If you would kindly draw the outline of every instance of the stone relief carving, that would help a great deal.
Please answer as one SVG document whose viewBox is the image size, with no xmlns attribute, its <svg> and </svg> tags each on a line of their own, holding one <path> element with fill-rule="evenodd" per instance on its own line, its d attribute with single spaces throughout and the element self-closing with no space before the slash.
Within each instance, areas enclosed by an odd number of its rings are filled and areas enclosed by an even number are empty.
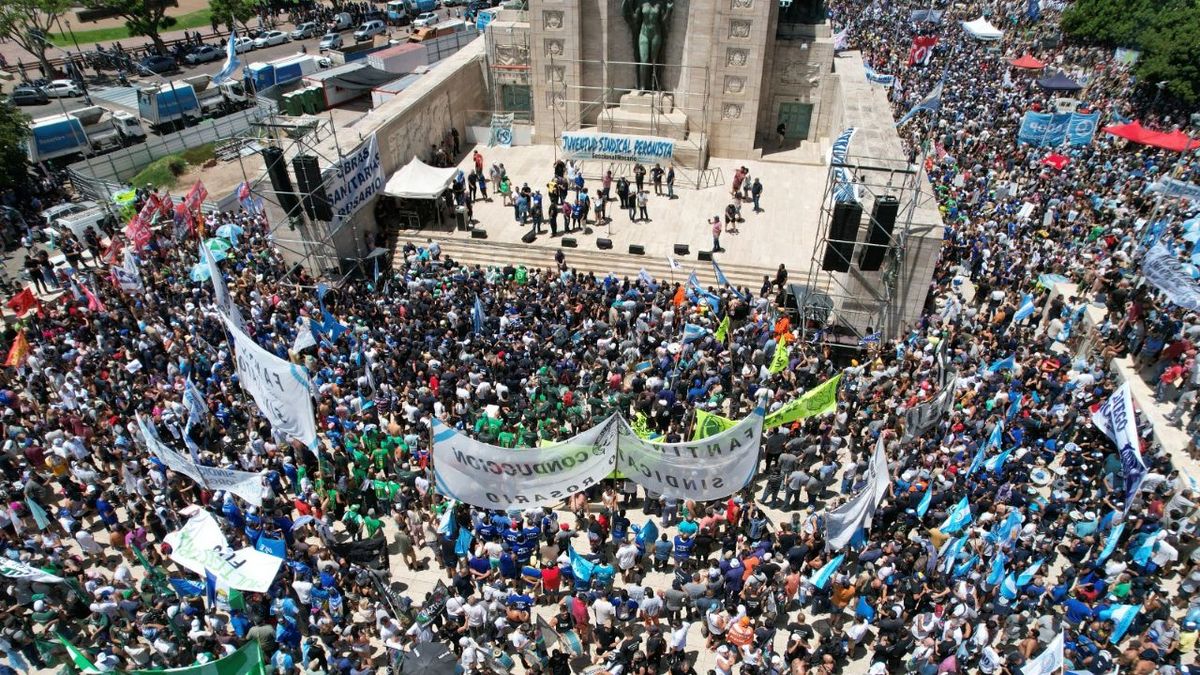
<svg viewBox="0 0 1200 675">
<path fill-rule="evenodd" d="M 380 138 L 381 151 L 389 155 L 392 166 L 401 166 L 409 161 L 414 155 L 424 157 L 428 152 L 430 139 L 440 138 L 445 131 L 447 122 L 450 118 L 449 102 L 443 97 L 432 101 L 430 105 L 422 107 L 409 119 L 403 124 L 394 124 L 386 133 L 386 139 Z"/>
<path fill-rule="evenodd" d="M 565 66 L 559 66 L 555 65 L 546 67 L 546 81 L 552 83 L 562 83 L 565 78 Z"/>
<path fill-rule="evenodd" d="M 544 30 L 555 31 L 562 30 L 564 25 L 564 12 L 560 10 L 544 10 L 543 15 Z"/>
<path fill-rule="evenodd" d="M 744 9 L 752 9 L 754 0 L 732 0 L 731 4 L 731 8 L 735 10 Z"/>
<path fill-rule="evenodd" d="M 731 20 L 729 27 L 729 36 L 732 38 L 745 39 L 750 37 L 752 21 L 747 20 Z"/>
<path fill-rule="evenodd" d="M 724 92 L 731 94 L 738 94 L 742 93 L 745 87 L 746 78 L 739 76 L 726 76 L 724 79 Z"/>
<path fill-rule="evenodd" d="M 749 50 L 738 48 L 729 48 L 727 51 L 727 66 L 732 67 L 743 67 L 747 65 L 749 54 Z"/>
<path fill-rule="evenodd" d="M 809 76 L 809 64 L 804 61 L 794 61 L 784 64 L 780 70 L 780 82 L 787 84 L 805 84 Z"/>
<path fill-rule="evenodd" d="M 565 109 L 565 97 L 563 92 L 559 91 L 547 92 L 547 106 L 552 109 L 559 110 Z"/>
<path fill-rule="evenodd" d="M 544 39 L 544 52 L 547 57 L 559 57 L 563 55 L 564 49 L 564 44 L 563 40 L 557 39 Z"/>
<path fill-rule="evenodd" d="M 741 104 L 729 103 L 725 103 L 722 108 L 722 119 L 729 120 L 739 119 L 741 116 L 743 107 Z"/>
<path fill-rule="evenodd" d="M 527 47 L 523 45 L 495 45 L 495 58 L 498 65 L 508 66 L 523 65 L 529 65 L 529 52 Z"/>
</svg>

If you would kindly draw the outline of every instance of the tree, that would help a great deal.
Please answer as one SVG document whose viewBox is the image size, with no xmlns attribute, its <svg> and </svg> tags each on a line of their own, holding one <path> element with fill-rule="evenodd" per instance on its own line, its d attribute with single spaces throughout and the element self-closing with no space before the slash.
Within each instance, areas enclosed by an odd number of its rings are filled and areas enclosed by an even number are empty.
<svg viewBox="0 0 1200 675">
<path fill-rule="evenodd" d="M 55 75 L 46 56 L 47 47 L 52 46 L 47 40 L 51 27 L 61 15 L 70 9 L 72 5 L 71 0 L 10 0 L 0 5 L 0 35 L 13 41 L 37 58 L 45 76 L 51 78 Z"/>
<path fill-rule="evenodd" d="M 175 25 L 177 19 L 166 15 L 167 9 L 176 4 L 168 0 L 83 0 L 84 7 L 95 9 L 107 9 L 124 18 L 126 27 L 131 35 L 140 35 L 149 38 L 158 51 L 165 53 L 165 44 L 160 36 L 161 31 Z"/>
<path fill-rule="evenodd" d="M 1134 72 L 1143 86 L 1156 86 L 1162 82 L 1166 91 L 1189 104 L 1200 99 L 1200 65 L 1194 52 L 1200 41 L 1200 0 L 1077 0 L 1062 16 L 1061 27 L 1072 38 L 1095 44 L 1113 47 L 1131 47 L 1142 52 Z"/>
<path fill-rule="evenodd" d="M 248 21 L 257 16 L 259 5 L 258 0 L 211 0 L 210 7 L 213 17 L 227 26 L 232 31 L 235 27 L 233 21 L 245 27 Z"/>
<path fill-rule="evenodd" d="M 0 173 L 0 193 L 9 189 L 20 190 L 27 185 L 29 173 L 28 168 L 28 157 L 24 143 L 30 133 L 29 128 L 30 118 L 8 102 L 0 102 L 0 163 L 7 169 Z"/>
</svg>

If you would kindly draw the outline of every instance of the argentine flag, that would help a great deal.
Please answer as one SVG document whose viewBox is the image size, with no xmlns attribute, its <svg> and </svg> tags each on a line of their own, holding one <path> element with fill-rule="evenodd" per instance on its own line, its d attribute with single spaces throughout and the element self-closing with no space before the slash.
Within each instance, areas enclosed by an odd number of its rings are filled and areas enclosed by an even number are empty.
<svg viewBox="0 0 1200 675">
<path fill-rule="evenodd" d="M 240 65 L 236 50 L 236 31 L 231 31 L 227 45 L 225 62 L 221 70 L 213 76 L 211 80 L 212 84 L 217 85 L 231 78 Z"/>
<path fill-rule="evenodd" d="M 1021 304 L 1016 311 L 1013 317 L 1013 322 L 1020 322 L 1031 316 L 1035 310 L 1033 295 L 1026 293 L 1023 298 Z"/>
<path fill-rule="evenodd" d="M 1127 604 L 1115 605 L 1108 610 L 1108 620 L 1112 621 L 1114 625 L 1114 630 L 1110 637 L 1110 642 L 1114 645 L 1118 644 L 1124 635 L 1128 630 L 1134 619 L 1141 609 L 1141 605 Z"/>
<path fill-rule="evenodd" d="M 919 518 L 923 518 L 927 512 L 931 504 L 932 494 L 932 482 L 930 482 L 925 493 L 916 509 L 916 514 Z"/>
<path fill-rule="evenodd" d="M 845 556 L 844 554 L 839 554 L 818 570 L 808 581 L 816 588 L 824 589 L 828 584 L 833 575 L 843 561 Z"/>
<path fill-rule="evenodd" d="M 925 111 L 934 112 L 940 108 L 942 95 L 944 87 L 944 81 L 940 81 L 930 92 L 896 123 L 896 127 L 902 126 L 915 116 L 918 112 Z"/>
<path fill-rule="evenodd" d="M 945 521 L 938 529 L 945 533 L 950 534 L 958 532 L 973 520 L 973 516 L 968 499 L 965 495 L 951 510 Z"/>
</svg>

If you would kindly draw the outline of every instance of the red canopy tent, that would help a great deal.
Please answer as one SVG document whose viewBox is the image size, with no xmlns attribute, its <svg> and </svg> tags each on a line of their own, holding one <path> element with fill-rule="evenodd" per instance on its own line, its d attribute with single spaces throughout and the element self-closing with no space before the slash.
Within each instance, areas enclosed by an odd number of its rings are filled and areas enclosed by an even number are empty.
<svg viewBox="0 0 1200 675">
<path fill-rule="evenodd" d="M 1144 145 L 1166 149 L 1178 152 L 1196 149 L 1200 149 L 1200 140 L 1193 139 L 1178 129 L 1168 133 L 1158 132 L 1142 126 L 1139 122 L 1135 121 L 1127 124 L 1111 125 L 1103 128 L 1104 132 Z"/>
<path fill-rule="evenodd" d="M 1141 144 L 1149 144 L 1149 142 L 1157 132 L 1155 132 L 1144 127 L 1137 120 L 1126 124 L 1110 125 L 1103 128 L 1103 132 Z"/>
<path fill-rule="evenodd" d="M 1035 70 L 1043 68 L 1046 64 L 1044 62 L 1040 61 L 1027 52 L 1026 54 L 1017 59 L 1010 61 L 1010 65 L 1019 68 Z"/>
<path fill-rule="evenodd" d="M 1178 152 L 1183 152 L 1189 150 L 1200 149 L 1200 140 L 1193 139 L 1181 131 L 1177 129 L 1169 133 L 1157 133 L 1156 137 L 1148 144 L 1158 147 Z"/>
</svg>

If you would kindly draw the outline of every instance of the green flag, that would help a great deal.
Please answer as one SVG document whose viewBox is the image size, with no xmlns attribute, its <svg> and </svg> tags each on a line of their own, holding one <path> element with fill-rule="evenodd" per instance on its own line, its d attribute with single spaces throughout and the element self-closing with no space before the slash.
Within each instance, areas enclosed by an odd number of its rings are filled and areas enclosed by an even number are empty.
<svg viewBox="0 0 1200 675">
<path fill-rule="evenodd" d="M 790 347 L 785 344 L 779 344 L 776 348 L 771 362 L 769 366 L 769 373 L 776 374 L 781 372 L 788 366 L 790 351 Z"/>
<path fill-rule="evenodd" d="M 728 315 L 726 315 L 719 325 L 714 335 L 715 340 L 718 342 L 725 342 L 730 326 L 730 320 Z"/>
<path fill-rule="evenodd" d="M 810 390 L 766 417 L 764 421 L 764 428 L 772 428 L 810 417 L 826 414 L 832 412 L 836 409 L 838 388 L 840 384 L 841 373 Z"/>
<path fill-rule="evenodd" d="M 164 670 L 154 669 L 129 671 L 130 675 L 266 675 L 261 651 L 257 640 L 249 640 L 246 644 L 227 656 L 203 665 L 197 665 L 189 667 Z"/>
<path fill-rule="evenodd" d="M 733 420 L 697 409 L 695 412 L 696 416 L 693 432 L 692 440 L 697 441 L 720 433 L 736 425 L 737 421 Z"/>
<path fill-rule="evenodd" d="M 76 647 L 60 633 L 55 632 L 55 635 L 66 651 L 76 669 L 80 671 L 97 671 L 96 667 L 90 660 L 87 655 Z"/>
<path fill-rule="evenodd" d="M 25 502 L 32 515 L 39 530 L 44 530 L 50 525 L 50 521 L 44 508 L 31 498 L 26 498 Z"/>
</svg>

